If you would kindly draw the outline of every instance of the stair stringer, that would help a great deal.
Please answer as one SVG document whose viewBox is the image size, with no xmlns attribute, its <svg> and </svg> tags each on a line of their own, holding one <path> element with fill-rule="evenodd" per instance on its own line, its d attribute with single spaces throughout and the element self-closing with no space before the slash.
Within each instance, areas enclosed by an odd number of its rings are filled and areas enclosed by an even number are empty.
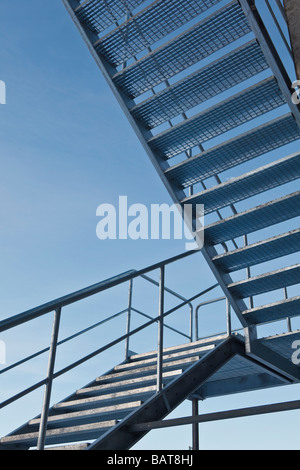
<svg viewBox="0 0 300 470">
<path fill-rule="evenodd" d="M 238 354 L 245 355 L 245 347 L 244 342 L 234 337 L 229 337 L 209 352 L 201 359 L 189 368 L 165 387 L 148 400 L 136 410 L 90 445 L 86 450 L 128 450 L 150 431 L 130 432 L 130 426 L 151 421 L 162 420 L 194 392 L 233 357 Z"/>
</svg>

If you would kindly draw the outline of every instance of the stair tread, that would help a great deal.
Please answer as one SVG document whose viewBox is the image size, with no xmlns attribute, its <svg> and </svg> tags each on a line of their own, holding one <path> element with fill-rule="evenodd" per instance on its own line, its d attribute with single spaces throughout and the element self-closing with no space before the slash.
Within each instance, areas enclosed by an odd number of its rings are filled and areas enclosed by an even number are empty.
<svg viewBox="0 0 300 470">
<path fill-rule="evenodd" d="M 84 398 L 80 398 L 56 404 L 53 408 L 55 409 L 75 407 L 78 407 L 95 403 L 96 402 L 102 402 L 116 400 L 124 398 L 130 400 L 133 395 L 138 395 L 149 394 L 156 390 L 156 386 L 142 387 L 135 389 L 118 392 L 90 397 Z"/>
<path fill-rule="evenodd" d="M 192 342 L 181 344 L 175 346 L 171 346 L 166 348 L 163 348 L 163 354 L 168 353 L 174 353 L 179 352 L 183 350 L 187 350 L 192 349 L 195 347 L 200 347 L 205 346 L 207 342 L 212 343 L 214 343 L 215 339 L 214 337 L 210 339 L 200 340 L 199 340 Z M 157 350 L 153 350 L 145 353 L 142 353 L 134 354 L 130 356 L 130 360 L 135 360 L 157 355 Z"/>
<path fill-rule="evenodd" d="M 290 298 L 257 307 L 243 311 L 243 315 L 248 319 L 249 323 L 257 324 L 286 318 L 289 317 L 299 315 L 300 301 L 300 296 L 296 296 L 291 298 Z"/>
<path fill-rule="evenodd" d="M 300 153 L 293 154 L 272 162 L 249 172 L 230 179 L 226 181 L 194 195 L 185 198 L 182 202 L 195 204 L 199 202 L 205 206 L 205 213 L 209 213 L 219 209 L 269 190 L 299 178 L 300 174 Z"/>
<path fill-rule="evenodd" d="M 106 384 L 98 385 L 94 385 L 77 390 L 76 394 L 82 394 L 111 389 L 113 388 L 117 388 L 128 385 L 133 385 L 140 382 L 144 383 L 150 381 L 155 381 L 157 376 L 155 375 L 151 375 L 147 376 L 139 377 Z M 163 378 L 169 378 L 171 379 L 182 372 L 182 369 L 166 372 L 163 373 Z"/>
<path fill-rule="evenodd" d="M 64 450 L 70 451 L 81 450 L 86 450 L 89 446 L 91 444 L 87 443 L 82 443 L 82 444 L 75 445 L 77 444 L 64 445 L 51 447 L 45 447 L 44 451 L 45 450 L 50 451 L 55 450 L 53 451 Z"/>
<path fill-rule="evenodd" d="M 215 346 L 213 343 L 212 345 L 202 346 L 189 350 L 173 353 L 168 353 L 170 354 L 165 353 L 163 356 L 163 361 L 165 362 L 169 360 L 187 356 L 197 355 L 202 352 L 205 352 L 214 348 Z M 152 358 L 137 360 L 131 360 L 127 363 L 121 364 L 115 367 L 114 370 L 123 370 L 129 368 L 138 367 L 141 365 L 148 364 L 156 362 L 157 358 L 158 357 L 154 357 Z"/>
<path fill-rule="evenodd" d="M 105 376 L 100 376 L 96 379 L 98 383 L 99 382 L 109 380 L 114 380 L 118 381 L 121 378 L 128 376 L 137 375 L 142 374 L 142 375 L 146 374 L 150 371 L 156 370 L 156 364 L 153 365 L 147 366 L 132 370 L 133 369 L 129 369 L 121 372 L 119 371 L 112 374 L 104 375 Z M 177 366 L 182 367 L 196 361 L 200 359 L 200 356 L 193 356 L 193 357 L 182 359 L 179 361 L 173 361 L 163 364 L 163 370 L 168 369 L 173 367 L 177 368 Z"/>
<path fill-rule="evenodd" d="M 94 423 L 68 427 L 52 429 L 48 429 L 46 433 L 46 439 L 50 438 L 71 436 L 79 433 L 93 431 L 102 430 L 116 425 L 118 421 L 114 420 L 105 421 L 98 423 Z M 5 444 L 6 443 L 12 443 L 33 442 L 37 441 L 39 434 L 38 432 L 30 432 L 32 433 L 17 434 L 13 434 L 9 436 L 3 437 L 0 442 Z"/>
<path fill-rule="evenodd" d="M 186 187 L 212 176 L 216 173 L 220 173 L 238 165 L 244 163 L 270 151 L 294 141 L 299 140 L 300 136 L 300 131 L 290 112 L 267 123 L 264 123 L 250 131 L 245 132 L 233 138 L 195 155 L 179 163 L 173 165 L 164 171 L 169 180 L 175 180 L 177 184 Z"/>
<path fill-rule="evenodd" d="M 211 243 L 216 244 L 236 238 L 248 233 L 248 234 L 290 219 L 300 215 L 300 191 L 295 192 L 271 201 L 252 208 L 206 226 L 205 231 L 205 236 Z"/>
<path fill-rule="evenodd" d="M 229 284 L 228 287 L 231 292 L 241 297 L 246 297 L 260 294 L 266 292 L 296 284 L 300 282 L 300 264 L 295 265 L 283 268 L 247 279 Z"/>
<path fill-rule="evenodd" d="M 275 80 L 271 77 L 242 91 L 231 97 L 197 114 L 149 139 L 148 143 L 151 149 L 163 158 L 169 158 L 218 136 L 270 111 L 285 104 L 284 98 Z M 231 120 L 226 119 L 229 113 L 231 116 Z"/>
<path fill-rule="evenodd" d="M 112 415 L 121 411 L 130 411 L 135 408 L 139 407 L 143 402 L 141 401 L 135 401 L 131 402 L 95 408 L 84 410 L 53 415 L 48 417 L 48 422 L 49 424 L 53 423 L 56 424 L 60 422 L 70 421 L 80 419 L 78 420 L 83 420 L 88 417 L 97 417 L 102 414 L 104 415 L 108 414 Z M 40 423 L 40 418 L 36 418 L 29 421 L 29 425 L 36 425 Z M 55 408 L 60 408 L 56 406 Z"/>
<path fill-rule="evenodd" d="M 166 79 L 192 65 L 210 55 L 210 54 L 250 32 L 250 27 L 239 5 L 234 1 L 225 7 L 221 8 L 217 13 L 206 18 L 184 32 L 122 70 L 116 73 L 113 78 L 114 83 L 122 89 L 131 97 L 135 97 L 157 85 Z M 163 74 L 157 64 L 163 64 L 164 70 Z M 187 48 L 189 49 L 189 54 L 181 55 Z"/>
<path fill-rule="evenodd" d="M 139 120 L 146 128 L 152 128 L 201 103 L 223 91 L 260 72 L 268 68 L 267 64 L 259 46 L 255 40 L 252 40 L 248 43 L 238 48 L 172 85 L 167 88 L 162 90 L 131 108 L 131 112 L 135 119 Z M 217 79 L 219 84 L 218 88 L 212 88 L 211 83 Z M 245 65 L 243 68 L 241 62 Z"/>
<path fill-rule="evenodd" d="M 272 259 L 287 255 L 299 250 L 300 234 L 300 229 L 296 229 L 290 231 L 244 247 L 239 248 L 235 250 L 218 255 L 212 258 L 215 263 L 219 265 L 228 272 L 241 269 L 253 265 L 268 261 Z"/>
<path fill-rule="evenodd" d="M 105 57 L 111 63 L 116 66 L 121 64 L 145 49 L 145 42 L 150 45 L 161 39 L 171 33 L 176 29 L 183 26 L 192 19 L 204 12 L 220 0 L 211 0 L 204 2 L 200 2 L 197 0 L 182 0 L 179 2 L 176 0 L 168 0 L 168 2 L 160 0 L 150 4 L 125 22 L 112 30 L 103 37 L 98 39 L 94 44 L 95 49 Z M 130 42 L 130 47 L 127 46 Z"/>
</svg>

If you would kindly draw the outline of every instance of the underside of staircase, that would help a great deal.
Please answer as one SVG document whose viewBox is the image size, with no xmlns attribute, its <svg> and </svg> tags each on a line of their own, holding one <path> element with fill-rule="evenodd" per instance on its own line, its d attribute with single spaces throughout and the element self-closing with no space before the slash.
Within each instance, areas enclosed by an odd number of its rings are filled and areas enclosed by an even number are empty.
<svg viewBox="0 0 300 470">
<path fill-rule="evenodd" d="M 287 20 L 282 2 L 277 2 L 275 15 L 268 2 L 258 2 L 254 0 L 146 1 L 110 2 L 62 0 L 76 26 L 173 201 L 183 207 L 189 203 L 196 210 L 198 204 L 203 204 L 205 217 L 204 238 L 198 243 L 204 258 L 240 321 L 255 341 L 257 337 L 255 325 L 297 315 L 299 311 L 299 294 L 287 299 L 287 293 L 272 306 L 267 302 L 255 309 L 255 299 L 261 295 L 299 284 L 299 258 L 300 234 L 297 220 L 299 216 L 300 136 L 300 119 L 299 106 L 292 99 L 292 84 L 284 59 L 292 50 L 281 55 L 273 34 L 279 23 L 276 18 Z M 193 216 L 192 227 L 197 231 L 197 216 Z M 271 12 L 275 23 L 267 22 Z M 260 278 L 251 274 L 258 269 Z M 203 229 L 198 226 L 198 237 Z M 277 263 L 272 270 L 270 262 Z"/>
<path fill-rule="evenodd" d="M 262 18 L 261 6 L 264 2 L 249 0 L 125 0 L 62 0 L 65 6 L 159 176 L 173 202 L 182 206 L 204 204 L 205 226 L 201 253 L 241 325 L 242 335 L 229 333 L 163 349 L 162 388 L 158 386 L 158 351 L 132 355 L 125 361 L 49 409 L 45 442 L 46 449 L 96 450 L 131 449 L 148 431 L 146 423 L 161 421 L 186 399 L 196 400 L 300 382 L 300 368 L 291 359 L 294 341 L 300 341 L 299 330 L 292 331 L 291 319 L 300 315 L 300 266 L 299 261 L 300 231 L 299 227 L 300 205 L 299 179 L 300 175 L 300 107 L 292 99 L 291 79 Z M 38 416 L 0 440 L 0 450 L 36 449 L 42 417 Z M 288 319 L 287 333 L 261 338 L 258 332 L 259 326 Z M 68 302 L 68 298 L 55 305 L 56 316 Z M 276 2 L 279 14 L 285 18 L 282 2 Z M 50 305 L 39 309 L 39 315 L 52 311 Z M 24 321 L 34 317 L 36 310 L 24 315 Z M 192 221 L 194 231 L 198 227 L 196 215 Z M 163 306 L 161 302 L 159 323 L 162 319 Z M 87 291 L 73 297 L 79 300 Z M 123 278 L 132 281 L 129 274 Z"/>
<path fill-rule="evenodd" d="M 186 399 L 198 399 L 256 389 L 296 383 L 300 380 L 300 369 L 289 362 L 289 343 L 300 337 L 300 332 L 289 335 L 265 339 L 261 344 L 262 348 L 267 347 L 271 354 L 266 364 L 262 355 L 260 362 L 246 353 L 244 338 L 237 335 L 227 337 L 223 335 L 195 342 L 164 349 L 163 358 L 163 391 L 156 391 L 157 351 L 132 355 L 129 360 L 122 363 L 77 391 L 73 394 L 50 408 L 45 445 L 45 450 L 129 450 L 152 429 L 136 430 L 134 426 L 162 420 Z M 40 419 L 39 415 L 21 427 L 0 440 L 0 450 L 34 450 L 37 444 Z M 283 352 L 286 348 L 286 370 L 277 368 L 278 350 Z"/>
</svg>

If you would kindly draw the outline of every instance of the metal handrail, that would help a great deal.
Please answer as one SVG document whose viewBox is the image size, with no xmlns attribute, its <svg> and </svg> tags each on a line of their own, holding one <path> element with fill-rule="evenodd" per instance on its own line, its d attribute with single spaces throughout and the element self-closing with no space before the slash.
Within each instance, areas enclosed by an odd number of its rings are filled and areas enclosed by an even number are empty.
<svg viewBox="0 0 300 470">
<path fill-rule="evenodd" d="M 162 385 L 163 328 L 167 327 L 185 336 L 192 341 L 192 315 L 193 309 L 192 302 L 201 296 L 216 288 L 217 283 L 187 299 L 171 289 L 165 286 L 165 267 L 169 264 L 199 252 L 199 250 L 189 251 L 149 266 L 140 270 L 131 270 L 70 294 L 1 321 L 0 326 L 0 332 L 6 331 L 54 311 L 54 320 L 50 346 L 17 362 L 1 371 L 3 373 L 43 353 L 49 351 L 47 375 L 44 379 L 34 384 L 6 400 L 0 403 L 0 409 L 3 408 L 44 385 L 45 387 L 44 399 L 41 416 L 37 449 L 40 450 L 44 449 L 52 386 L 55 379 L 103 352 L 125 340 L 126 344 L 126 360 L 128 352 L 129 338 L 156 322 L 158 323 L 157 381 L 157 391 L 161 391 Z M 58 337 L 62 308 L 86 298 L 129 281 L 130 287 L 128 307 L 123 310 L 80 331 L 59 341 Z M 54 372 L 55 359 L 58 346 L 126 312 L 128 312 L 126 333 L 107 344 L 84 356 L 60 370 Z M 159 287 L 159 315 L 153 318 L 132 307 L 132 280 L 140 276 Z M 190 306 L 191 315 L 190 326 L 190 337 L 164 323 L 164 318 L 179 309 L 187 305 Z M 130 331 L 130 315 L 131 309 L 144 316 L 150 318 L 146 323 Z M 168 292 L 183 301 L 167 311 L 164 308 L 164 292 Z M 150 278 L 146 274 L 157 269 L 161 270 L 159 283 Z"/>
<path fill-rule="evenodd" d="M 195 335 L 196 341 L 198 338 L 198 329 L 199 331 L 198 325 L 199 327 L 198 320 L 198 314 L 199 310 L 202 306 L 217 302 L 223 300 L 227 298 L 225 297 L 220 297 L 216 298 L 199 303 L 196 307 L 195 312 Z"/>
<path fill-rule="evenodd" d="M 132 270 L 128 271 L 90 286 L 54 300 L 32 309 L 26 311 L 22 313 L 8 318 L 4 320 L 0 321 L 0 332 L 5 331 L 21 324 L 39 317 L 58 309 L 79 301 L 116 286 L 147 273 L 157 269 L 164 265 L 165 266 L 174 262 L 185 258 L 199 252 L 199 250 L 191 250 L 154 264 L 140 270 Z"/>
</svg>

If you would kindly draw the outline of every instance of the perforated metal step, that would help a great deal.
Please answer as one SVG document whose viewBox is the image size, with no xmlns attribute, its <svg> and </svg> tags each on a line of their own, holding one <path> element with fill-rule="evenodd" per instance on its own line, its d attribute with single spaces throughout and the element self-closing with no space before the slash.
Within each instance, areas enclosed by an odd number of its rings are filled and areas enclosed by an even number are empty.
<svg viewBox="0 0 300 470">
<path fill-rule="evenodd" d="M 150 148 L 163 158 L 169 158 L 220 135 L 266 113 L 284 105 L 285 101 L 283 96 L 275 80 L 271 77 L 222 102 L 217 104 L 212 107 L 148 140 Z"/>
<path fill-rule="evenodd" d="M 226 272 L 231 272 L 278 258 L 297 252 L 300 248 L 300 229 L 296 229 L 285 233 L 238 249 L 233 251 L 227 252 L 223 254 L 215 256 L 212 260 Z"/>
<path fill-rule="evenodd" d="M 240 7 L 235 0 L 229 6 L 225 7 L 215 14 L 197 24 L 147 55 L 133 64 L 122 70 L 113 76 L 113 80 L 116 85 L 121 88 L 124 93 L 131 97 L 136 97 L 176 74 L 182 71 L 241 37 L 252 31 Z"/>
<path fill-rule="evenodd" d="M 246 162 L 252 159 L 300 139 L 300 131 L 291 114 L 287 114 L 244 133 L 213 148 L 198 154 L 164 171 L 169 180 L 175 182 L 177 186 L 187 187 L 200 181 L 212 176 L 217 173 L 219 174 L 235 166 Z"/>
<path fill-rule="evenodd" d="M 294 180 L 300 177 L 300 154 L 297 153 L 279 160 L 237 177 L 206 190 L 195 195 L 184 199 L 182 203 L 204 204 L 204 209 L 206 214 L 221 208 L 269 190 Z"/>
</svg>

